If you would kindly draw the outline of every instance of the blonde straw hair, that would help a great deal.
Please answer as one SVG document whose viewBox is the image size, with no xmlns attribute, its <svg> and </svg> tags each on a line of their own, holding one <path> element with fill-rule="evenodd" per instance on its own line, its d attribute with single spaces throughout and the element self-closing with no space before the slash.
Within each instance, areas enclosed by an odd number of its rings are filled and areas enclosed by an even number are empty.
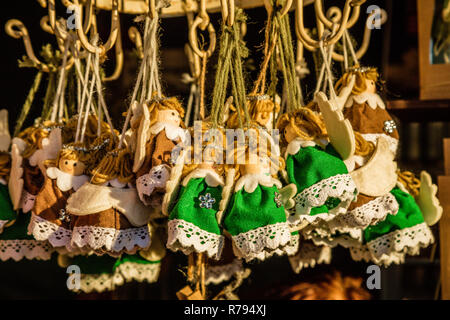
<svg viewBox="0 0 450 320">
<path fill-rule="evenodd" d="M 287 142 L 285 138 L 283 133 L 286 128 L 289 124 L 294 131 L 296 135 L 304 140 L 314 140 L 323 138 L 327 136 L 325 125 L 320 115 L 309 108 L 302 107 L 290 113 L 283 114 L 278 121 L 276 127 L 280 130 L 281 134 L 281 142 L 283 145 L 287 145 Z"/>
<path fill-rule="evenodd" d="M 133 159 L 131 152 L 127 148 L 119 150 L 110 151 L 91 172 L 92 177 L 91 179 L 91 183 L 96 184 L 103 184 L 113 179 L 117 178 L 119 182 L 124 183 L 128 183 L 133 180 L 134 176 L 132 169 Z"/>
<path fill-rule="evenodd" d="M 29 158 L 36 150 L 42 149 L 42 143 L 43 139 L 48 137 L 50 133 L 50 130 L 38 127 L 33 126 L 26 129 L 17 135 L 18 137 L 26 142 L 26 147 L 22 155 L 24 159 L 25 158 Z"/>
<path fill-rule="evenodd" d="M 357 65 L 353 70 L 351 69 L 343 75 L 341 79 L 336 83 L 335 88 L 336 92 L 339 94 L 341 90 L 349 84 L 351 79 L 351 75 L 355 75 L 355 83 L 352 89 L 351 93 L 354 95 L 358 95 L 362 93 L 367 90 L 366 80 L 371 80 L 378 84 L 379 80 L 379 74 L 376 68 L 368 68 L 364 71 L 361 71 Z"/>
<path fill-rule="evenodd" d="M 265 120 L 269 118 L 271 114 L 278 113 L 280 110 L 280 105 L 276 103 L 270 98 L 264 99 L 259 99 L 255 97 L 250 96 L 247 102 L 247 107 L 249 114 L 250 119 L 259 125 L 264 126 L 265 124 L 258 122 L 257 115 L 261 113 L 261 118 Z M 227 128 L 238 128 L 240 125 L 238 112 L 234 106 L 230 104 L 230 109 L 233 113 L 232 114 L 227 121 Z M 244 119 L 245 115 L 243 110 L 240 110 L 241 119 Z"/>
<path fill-rule="evenodd" d="M 169 97 L 171 98 L 164 97 L 160 99 L 156 99 L 154 94 L 154 97 L 148 102 L 148 108 L 150 115 L 150 125 L 153 125 L 157 120 L 157 116 L 159 111 L 166 110 L 173 110 L 177 111 L 182 119 L 184 118 L 185 111 L 178 99 L 175 97 Z M 180 125 L 184 128 L 184 124 L 181 120 Z"/>
</svg>

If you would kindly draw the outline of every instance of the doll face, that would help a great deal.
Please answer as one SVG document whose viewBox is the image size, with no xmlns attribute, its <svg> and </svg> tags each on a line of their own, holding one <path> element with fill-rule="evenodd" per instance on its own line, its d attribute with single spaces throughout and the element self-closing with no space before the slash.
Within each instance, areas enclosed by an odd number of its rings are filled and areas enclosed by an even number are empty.
<svg viewBox="0 0 450 320">
<path fill-rule="evenodd" d="M 265 174 L 270 175 L 270 159 L 267 157 L 259 157 L 258 155 L 252 154 L 250 156 L 249 162 L 243 166 L 243 174 Z"/>
<path fill-rule="evenodd" d="M 286 126 L 283 133 L 286 140 L 289 143 L 294 140 L 297 136 L 297 135 L 291 125 L 292 124 L 290 124 Z"/>
<path fill-rule="evenodd" d="M 78 160 L 73 160 L 63 159 L 63 158 L 59 160 L 59 169 L 64 172 L 74 176 L 78 176 L 83 174 L 85 170 L 86 167 L 84 163 Z"/>
<path fill-rule="evenodd" d="M 370 93 L 376 93 L 376 84 L 374 80 L 372 80 L 366 79 L 365 82 L 366 82 L 366 86 L 367 88 L 365 92 Z"/>
<path fill-rule="evenodd" d="M 157 118 L 157 122 L 162 122 L 170 124 L 177 127 L 180 126 L 181 118 L 179 113 L 175 110 L 168 109 L 166 110 L 162 110 L 158 111 Z"/>
<path fill-rule="evenodd" d="M 214 171 L 216 170 L 216 166 L 214 162 L 215 161 L 207 161 L 200 163 L 198 166 L 199 170 L 200 169 L 215 170 Z"/>
</svg>

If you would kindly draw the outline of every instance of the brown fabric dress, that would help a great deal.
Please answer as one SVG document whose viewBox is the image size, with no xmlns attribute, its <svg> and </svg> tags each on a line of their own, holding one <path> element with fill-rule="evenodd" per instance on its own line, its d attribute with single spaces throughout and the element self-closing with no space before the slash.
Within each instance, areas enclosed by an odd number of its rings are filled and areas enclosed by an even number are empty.
<svg viewBox="0 0 450 320">
<path fill-rule="evenodd" d="M 45 178 L 40 169 L 39 166 L 34 166 L 36 167 L 31 166 L 28 159 L 24 159 L 22 164 L 23 170 L 23 175 L 24 185 L 23 187 L 25 191 L 34 196 L 36 196 L 39 192 L 43 186 Z"/>
<path fill-rule="evenodd" d="M 43 241 L 48 240 L 53 247 L 57 247 L 70 246 L 71 230 L 71 226 L 72 216 L 65 211 L 67 200 L 74 191 L 71 189 L 68 191 L 64 192 L 59 189 L 57 185 L 57 180 L 46 177 L 44 180 L 44 185 L 36 197 L 34 208 L 32 210 L 32 217 L 29 225 L 28 230 L 37 240 Z"/>
<path fill-rule="evenodd" d="M 399 139 L 399 135 L 397 129 L 394 129 L 392 133 L 389 133 L 384 130 L 384 125 L 385 121 L 389 121 L 393 120 L 386 109 L 379 107 L 375 109 L 371 108 L 367 103 L 359 104 L 355 102 L 352 106 L 344 109 L 344 117 L 349 120 L 352 125 L 354 131 L 356 131 L 362 134 L 372 134 L 383 133 L 396 139 Z"/>
<path fill-rule="evenodd" d="M 166 137 L 165 129 L 155 135 L 152 135 L 146 145 L 146 156 L 143 164 L 136 174 L 137 179 L 142 176 L 149 173 L 152 168 L 162 164 L 172 167 L 171 157 L 172 151 L 180 140 L 174 141 Z M 152 207 L 157 207 L 161 205 L 163 197 L 165 192 L 165 188 L 156 188 L 151 196 L 144 195 L 144 198 L 147 204 L 151 204 Z"/>
<path fill-rule="evenodd" d="M 112 208 L 101 212 L 82 216 L 74 216 L 73 231 L 72 240 L 74 245 L 85 250 L 90 249 L 99 252 L 107 253 L 115 256 L 122 253 L 134 254 L 137 250 L 147 248 L 150 244 L 150 236 L 147 226 L 138 227 L 132 226 L 126 217 L 116 209 Z"/>
</svg>

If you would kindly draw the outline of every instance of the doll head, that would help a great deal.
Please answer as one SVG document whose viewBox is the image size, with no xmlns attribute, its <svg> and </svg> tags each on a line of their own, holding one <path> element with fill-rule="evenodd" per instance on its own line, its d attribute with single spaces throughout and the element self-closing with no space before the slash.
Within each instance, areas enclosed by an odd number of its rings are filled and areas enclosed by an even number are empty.
<svg viewBox="0 0 450 320">
<path fill-rule="evenodd" d="M 121 183 L 129 183 L 133 181 L 134 175 L 132 169 L 133 162 L 133 158 L 131 153 L 128 148 L 124 148 L 120 150 L 116 149 L 107 153 L 96 166 L 91 172 L 92 177 L 91 179 L 91 183 L 96 184 L 103 184 L 111 180 L 116 179 Z"/>
<path fill-rule="evenodd" d="M 276 176 L 279 170 L 281 170 L 284 166 L 284 160 L 272 152 L 272 145 L 273 141 L 265 139 L 265 136 L 261 136 L 258 128 L 255 123 L 251 128 L 245 130 L 245 140 L 243 144 L 238 140 L 234 141 L 234 148 L 232 156 L 234 157 L 234 164 L 229 164 L 229 157 L 227 160 L 226 171 L 234 167 L 236 174 L 235 179 L 247 174 L 259 174 Z M 249 133 L 248 130 L 252 130 Z M 229 145 L 228 140 L 227 143 Z"/>
<path fill-rule="evenodd" d="M 0 179 L 6 182 L 9 180 L 10 170 L 11 172 L 11 157 L 9 153 L 7 152 L 0 152 Z"/>
<path fill-rule="evenodd" d="M 200 127 L 195 123 L 193 130 L 200 130 L 202 139 L 201 144 L 195 143 L 191 150 L 193 162 L 184 166 L 183 175 L 184 176 L 195 169 L 211 169 L 215 171 L 220 175 L 222 175 L 224 171 L 223 158 L 226 138 L 225 133 L 222 127 L 213 127 L 212 123 L 208 121 L 202 121 Z M 191 136 L 197 136 L 193 131 Z"/>
<path fill-rule="evenodd" d="M 253 95 L 248 97 L 247 107 L 248 109 L 250 119 L 258 125 L 267 129 L 272 129 L 274 120 L 276 117 L 280 110 L 280 105 L 276 103 L 267 95 Z M 235 107 L 229 106 L 233 113 L 227 121 L 227 126 L 231 128 L 239 128 L 239 116 Z M 244 114 L 241 110 L 241 118 L 244 119 Z"/>
<path fill-rule="evenodd" d="M 184 110 L 177 98 L 173 97 L 168 98 L 164 97 L 160 99 L 152 99 L 149 103 L 148 109 L 150 114 L 151 124 L 152 125 L 158 122 L 168 123 L 176 127 L 183 126 L 182 120 L 184 116 Z"/>
<path fill-rule="evenodd" d="M 372 94 L 377 92 L 376 86 L 380 83 L 379 79 L 379 75 L 376 68 L 370 67 L 362 67 L 356 66 L 348 70 L 336 84 L 335 88 L 337 93 L 339 94 L 341 89 L 345 87 L 350 83 L 352 74 L 355 76 L 355 83 L 352 89 L 351 93 L 354 95 L 359 95 L 363 93 L 372 93 Z"/>
<path fill-rule="evenodd" d="M 320 116 L 309 108 L 303 107 L 292 112 L 284 114 L 281 116 L 277 123 L 277 128 L 279 129 L 281 137 L 281 144 L 286 145 L 297 138 L 301 138 L 303 140 L 314 140 L 322 138 L 326 136 L 326 128 Z"/>
<path fill-rule="evenodd" d="M 56 159 L 55 164 L 60 170 L 73 176 L 79 176 L 84 174 L 87 170 L 90 161 L 91 155 L 81 144 L 71 143 L 73 144 L 63 145 L 62 149 L 60 150 Z"/>
</svg>

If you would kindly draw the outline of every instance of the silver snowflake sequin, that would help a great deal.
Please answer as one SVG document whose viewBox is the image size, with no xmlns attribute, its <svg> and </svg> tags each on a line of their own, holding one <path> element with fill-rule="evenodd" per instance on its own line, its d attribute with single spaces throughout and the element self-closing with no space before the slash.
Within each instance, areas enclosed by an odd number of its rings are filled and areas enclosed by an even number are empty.
<svg viewBox="0 0 450 320">
<path fill-rule="evenodd" d="M 204 195 L 199 196 L 200 204 L 200 206 L 201 208 L 212 209 L 213 206 L 216 201 L 216 199 L 212 197 L 210 193 L 207 193 Z"/>
<path fill-rule="evenodd" d="M 394 120 L 388 120 L 384 122 L 384 131 L 390 134 L 393 133 L 396 128 L 397 128 L 395 123 Z"/>
<path fill-rule="evenodd" d="M 61 209 L 59 212 L 59 220 L 63 222 L 66 221 L 66 222 L 70 222 L 70 215 L 67 213 L 66 213 L 65 209 Z"/>
<path fill-rule="evenodd" d="M 282 197 L 280 193 L 276 192 L 275 191 L 275 196 L 274 200 L 278 209 L 280 207 L 282 206 Z"/>
</svg>

